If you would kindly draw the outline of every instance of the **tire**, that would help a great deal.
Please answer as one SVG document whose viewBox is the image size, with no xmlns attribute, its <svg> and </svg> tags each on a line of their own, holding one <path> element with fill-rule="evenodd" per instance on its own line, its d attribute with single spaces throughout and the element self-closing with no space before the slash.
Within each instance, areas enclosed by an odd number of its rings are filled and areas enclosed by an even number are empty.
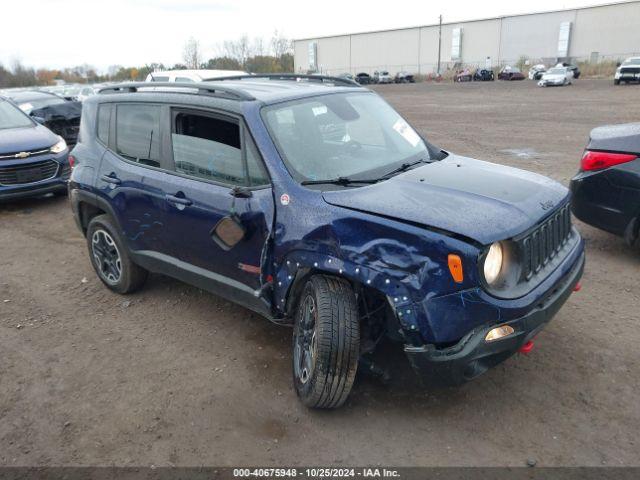
<svg viewBox="0 0 640 480">
<path fill-rule="evenodd" d="M 114 224 L 109 215 L 104 214 L 94 217 L 88 225 L 86 238 L 91 262 L 100 280 L 110 289 L 121 294 L 131 293 L 143 287 L 149 272 L 131 261 L 129 254 Z"/>
<path fill-rule="evenodd" d="M 614 85 L 620 85 L 620 80 L 614 80 Z"/>
<path fill-rule="evenodd" d="M 326 409 L 340 407 L 348 397 L 354 382 L 358 364 L 360 333 L 359 318 L 356 297 L 349 283 L 344 280 L 329 276 L 317 275 L 310 278 L 305 286 L 297 308 L 293 336 L 293 378 L 295 390 L 302 403 L 311 408 L 322 408 Z"/>
</svg>

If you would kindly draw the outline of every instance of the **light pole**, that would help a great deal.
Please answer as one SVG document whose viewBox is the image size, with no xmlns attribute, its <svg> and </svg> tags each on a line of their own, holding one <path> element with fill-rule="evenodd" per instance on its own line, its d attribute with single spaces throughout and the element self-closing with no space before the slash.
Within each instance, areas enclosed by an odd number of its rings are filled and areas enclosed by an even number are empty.
<svg viewBox="0 0 640 480">
<path fill-rule="evenodd" d="M 440 15 L 439 18 L 439 29 L 438 50 L 438 55 L 437 70 L 437 74 L 440 75 L 441 59 L 441 50 L 442 30 L 442 15 Z"/>
</svg>

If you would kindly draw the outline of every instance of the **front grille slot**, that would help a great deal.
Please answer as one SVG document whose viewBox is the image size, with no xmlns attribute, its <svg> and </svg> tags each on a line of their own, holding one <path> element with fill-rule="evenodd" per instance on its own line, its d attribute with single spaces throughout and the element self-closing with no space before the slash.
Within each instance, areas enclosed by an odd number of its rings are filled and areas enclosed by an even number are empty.
<svg viewBox="0 0 640 480">
<path fill-rule="evenodd" d="M 523 265 L 523 278 L 528 281 L 551 261 L 562 248 L 570 238 L 571 232 L 571 218 L 570 207 L 568 204 L 556 212 L 543 223 L 518 242 L 522 251 Z"/>
<path fill-rule="evenodd" d="M 0 185 L 23 185 L 43 181 L 55 177 L 58 171 L 59 164 L 52 160 L 45 161 L 16 166 L 4 167 L 0 167 Z"/>
<path fill-rule="evenodd" d="M 624 74 L 636 74 L 640 73 L 640 67 L 622 67 L 620 71 Z"/>
</svg>

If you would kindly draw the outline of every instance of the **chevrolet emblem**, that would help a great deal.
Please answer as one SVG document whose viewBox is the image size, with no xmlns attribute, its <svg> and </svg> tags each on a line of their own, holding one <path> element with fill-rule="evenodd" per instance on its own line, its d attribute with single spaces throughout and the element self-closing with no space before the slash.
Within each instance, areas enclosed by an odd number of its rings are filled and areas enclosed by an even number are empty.
<svg viewBox="0 0 640 480">
<path fill-rule="evenodd" d="M 28 152 L 22 152 L 15 154 L 15 158 L 23 159 L 29 157 L 30 155 L 30 153 Z"/>
</svg>

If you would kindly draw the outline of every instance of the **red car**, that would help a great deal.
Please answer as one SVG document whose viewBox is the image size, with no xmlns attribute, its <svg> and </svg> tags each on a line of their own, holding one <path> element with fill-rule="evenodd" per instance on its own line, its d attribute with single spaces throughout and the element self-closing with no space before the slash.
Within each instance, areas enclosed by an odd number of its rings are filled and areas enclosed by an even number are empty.
<svg viewBox="0 0 640 480">
<path fill-rule="evenodd" d="M 465 70 L 460 70 L 456 72 L 456 74 L 454 78 L 454 82 L 468 82 L 472 81 L 473 77 L 473 74 L 467 69 L 463 69 Z"/>
<path fill-rule="evenodd" d="M 505 66 L 500 72 L 498 76 L 498 80 L 510 80 L 508 81 L 517 80 L 524 80 L 525 78 L 524 74 L 517 67 Z"/>
</svg>

